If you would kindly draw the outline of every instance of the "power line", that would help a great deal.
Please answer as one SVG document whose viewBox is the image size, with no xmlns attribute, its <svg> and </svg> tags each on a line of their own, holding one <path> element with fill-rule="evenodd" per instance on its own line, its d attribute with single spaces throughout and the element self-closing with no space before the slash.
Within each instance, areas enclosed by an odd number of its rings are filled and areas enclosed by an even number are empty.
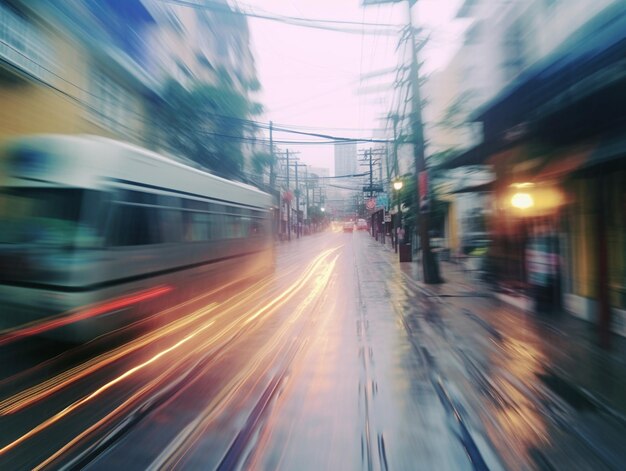
<svg viewBox="0 0 626 471">
<path fill-rule="evenodd" d="M 351 138 L 318 133 L 312 133 L 290 129 L 281 126 L 274 128 L 278 131 L 288 133 L 322 138 L 331 141 L 306 141 L 284 140 L 276 140 L 275 142 L 281 144 L 307 145 L 314 144 L 333 144 L 337 142 L 389 142 L 364 138 Z M 126 127 L 126 123 L 120 123 L 106 115 L 90 104 L 34 75 L 25 70 L 20 70 L 26 75 L 49 88 L 106 119 L 113 121 L 118 125 L 122 125 Z M 56 73 L 23 54 L 10 44 L 0 40 L 0 44 L 10 48 L 31 62 L 65 83 L 98 100 L 102 100 L 102 97 L 94 94 Z M 269 129 L 269 124 L 248 119 L 231 116 L 223 115 L 215 113 L 212 116 L 219 119 L 236 121 L 262 129 Z M 267 142 L 263 139 L 206 132 L 208 134 L 225 138 L 259 142 Z M 125 108 L 134 114 L 137 119 L 143 119 L 142 115 L 129 108 Z M 127 128 L 126 129 L 135 135 L 135 131 Z"/>
<path fill-rule="evenodd" d="M 247 17 L 265 20 L 281 22 L 290 25 L 337 32 L 357 34 L 379 34 L 396 35 L 401 28 L 401 25 L 385 24 L 363 23 L 339 20 L 314 19 L 301 17 L 293 17 L 267 13 L 267 14 L 256 13 L 239 9 L 231 9 L 229 6 L 208 1 L 201 4 L 185 0 L 160 0 L 161 2 L 175 4 L 192 8 L 210 10 L 233 15 L 242 15 Z M 377 27 L 377 30 L 366 30 L 365 25 L 369 28 Z M 345 26 L 362 26 L 362 28 L 349 28 Z"/>
</svg>

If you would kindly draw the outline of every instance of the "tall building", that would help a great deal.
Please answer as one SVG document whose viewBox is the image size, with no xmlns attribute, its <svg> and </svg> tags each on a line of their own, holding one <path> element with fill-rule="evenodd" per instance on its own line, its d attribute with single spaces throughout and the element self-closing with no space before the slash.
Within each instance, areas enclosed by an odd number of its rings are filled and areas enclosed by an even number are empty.
<svg viewBox="0 0 626 471">
<path fill-rule="evenodd" d="M 334 145 L 335 175 L 350 175 L 356 173 L 357 165 L 357 150 L 356 143 L 338 143 Z"/>
</svg>

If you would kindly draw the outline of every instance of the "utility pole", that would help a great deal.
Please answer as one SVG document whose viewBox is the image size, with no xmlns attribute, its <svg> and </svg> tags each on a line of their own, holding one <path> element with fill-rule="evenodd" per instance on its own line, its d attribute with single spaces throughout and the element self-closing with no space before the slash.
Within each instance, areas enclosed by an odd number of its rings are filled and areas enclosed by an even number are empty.
<svg viewBox="0 0 626 471">
<path fill-rule="evenodd" d="M 305 167 L 305 186 L 306 188 L 308 177 L 308 169 L 306 164 L 300 163 L 296 161 L 294 164 L 295 169 L 296 187 L 297 218 L 297 236 L 300 237 L 302 236 L 302 228 L 300 222 L 300 195 L 301 193 L 299 185 L 299 178 L 298 167 Z M 308 205 L 308 190 L 307 188 L 306 202 Z M 304 211 L 302 211 L 302 216 L 304 216 Z"/>
<path fill-rule="evenodd" d="M 287 222 L 288 240 L 291 241 L 291 205 L 289 197 L 287 200 Z M 289 151 L 290 150 L 286 149 L 286 160 L 287 166 L 286 164 L 287 174 L 287 191 L 290 192 L 290 174 L 289 155 Z"/>
<path fill-rule="evenodd" d="M 273 134 L 273 123 L 271 120 L 269 124 L 270 158 L 271 156 L 270 163 L 270 188 L 274 189 L 275 182 L 274 163 L 274 157 Z"/>
<path fill-rule="evenodd" d="M 369 153 L 369 182 L 370 198 L 374 197 L 373 196 L 373 174 L 372 153 L 372 149 L 370 146 Z"/>
<path fill-rule="evenodd" d="M 431 252 L 428 229 L 430 208 L 426 208 L 423 212 L 419 201 L 420 189 L 420 175 L 426 171 L 424 148 L 423 126 L 421 112 L 421 100 L 419 86 L 420 81 L 417 57 L 418 49 L 416 45 L 412 16 L 412 7 L 418 0 L 407 0 L 408 23 L 411 56 L 410 71 L 411 75 L 410 80 L 412 92 L 411 106 L 412 104 L 411 119 L 416 185 L 418 197 L 418 204 L 416 209 L 417 223 L 417 233 L 421 242 L 422 254 L 422 264 L 425 283 L 433 284 L 442 282 L 436 260 Z M 363 6 L 376 5 L 386 3 L 398 3 L 403 0 L 363 0 Z M 427 178 L 421 178 L 425 185 Z"/>
<path fill-rule="evenodd" d="M 305 164 L 305 179 L 306 199 L 306 209 L 307 219 L 311 219 L 309 218 L 309 183 L 308 172 L 308 168 Z M 309 224 L 310 222 L 310 220 L 309 220 Z"/>
<path fill-rule="evenodd" d="M 294 152 L 290 152 L 287 148 L 285 152 L 285 157 L 277 157 L 279 161 L 285 160 L 286 162 L 285 169 L 286 167 L 286 175 L 279 178 L 285 178 L 286 182 L 286 192 L 291 194 L 290 181 L 290 172 L 292 164 L 291 164 L 290 160 L 294 154 Z M 286 198 L 287 214 L 287 232 L 288 240 L 291 240 L 291 207 L 292 207 L 290 198 Z M 298 185 L 297 176 L 297 172 L 296 175 L 296 189 Z M 295 154 L 299 154 L 296 151 Z"/>
<path fill-rule="evenodd" d="M 411 56 L 411 62 L 410 66 L 412 95 L 411 105 L 412 107 L 411 118 L 416 186 L 418 196 L 416 212 L 417 218 L 417 234 L 421 243 L 423 276 L 424 282 L 430 284 L 442 283 L 437 262 L 431 251 L 429 236 L 429 207 L 422 211 L 420 198 L 420 175 L 426 171 L 422 115 L 421 110 L 421 98 L 419 86 L 419 66 L 417 58 L 418 50 L 415 40 L 411 6 L 416 0 L 407 0 L 408 21 Z M 426 185 L 426 177 L 421 181 Z"/>
<path fill-rule="evenodd" d="M 296 214 L 296 238 L 300 238 L 300 224 L 299 220 L 300 218 L 299 214 L 300 210 L 299 197 L 299 192 L 298 173 L 298 169 L 299 165 L 296 161 L 295 168 L 295 173 L 296 187 L 295 191 L 296 199 L 296 205 L 297 209 Z"/>
<path fill-rule="evenodd" d="M 393 168 L 396 178 L 399 177 L 399 172 L 398 157 L 397 153 L 398 149 L 397 130 L 398 120 L 399 122 L 399 117 L 396 113 L 392 116 L 393 122 Z"/>
<path fill-rule="evenodd" d="M 270 191 L 275 192 L 275 171 L 274 164 L 275 164 L 273 140 L 273 123 L 271 120 L 269 124 L 270 156 L 270 170 L 269 183 Z M 278 192 L 278 206 L 279 210 L 277 216 L 277 220 L 273 221 L 274 228 L 277 235 L 280 231 L 281 216 L 282 204 L 280 190 Z"/>
</svg>

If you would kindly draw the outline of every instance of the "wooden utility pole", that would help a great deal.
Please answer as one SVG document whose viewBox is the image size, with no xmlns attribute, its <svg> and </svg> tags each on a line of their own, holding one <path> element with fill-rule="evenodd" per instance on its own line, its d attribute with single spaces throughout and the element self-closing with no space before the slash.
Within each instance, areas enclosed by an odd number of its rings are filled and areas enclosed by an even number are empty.
<svg viewBox="0 0 626 471">
<path fill-rule="evenodd" d="M 300 217 L 299 215 L 300 211 L 299 196 L 300 192 L 299 190 L 298 173 L 298 169 L 299 165 L 296 161 L 295 166 L 295 173 L 296 187 L 295 191 L 296 199 L 296 205 L 297 209 L 296 214 L 296 238 L 300 238 Z"/>
<path fill-rule="evenodd" d="M 270 178 L 269 185 L 270 183 L 270 188 L 274 189 L 275 183 L 274 161 L 274 157 L 273 134 L 273 123 L 271 120 L 269 124 L 270 158 Z"/>
<path fill-rule="evenodd" d="M 287 200 L 287 224 L 288 240 L 291 241 L 291 203 L 289 197 Z M 289 151 L 290 150 L 286 149 L 286 164 L 287 189 L 288 193 L 290 190 L 290 172 L 289 155 Z"/>
<path fill-rule="evenodd" d="M 423 279 L 426 284 L 442 283 L 437 262 L 430 248 L 429 225 L 430 207 L 422 208 L 420 198 L 420 184 L 426 184 L 426 177 L 420 183 L 420 175 L 426 171 L 423 126 L 421 108 L 421 98 L 419 86 L 420 79 L 419 74 L 419 66 L 417 56 L 418 50 L 415 39 L 411 7 L 415 0 L 407 0 L 408 21 L 411 58 L 410 70 L 411 74 L 410 78 L 412 91 L 411 110 L 411 119 L 413 146 L 417 199 L 416 211 L 417 231 L 421 246 L 422 256 Z"/>
<path fill-rule="evenodd" d="M 372 150 L 370 147 L 369 152 L 369 182 L 370 198 L 374 197 L 373 196 L 373 165 L 372 160 L 373 162 L 372 155 Z"/>
</svg>

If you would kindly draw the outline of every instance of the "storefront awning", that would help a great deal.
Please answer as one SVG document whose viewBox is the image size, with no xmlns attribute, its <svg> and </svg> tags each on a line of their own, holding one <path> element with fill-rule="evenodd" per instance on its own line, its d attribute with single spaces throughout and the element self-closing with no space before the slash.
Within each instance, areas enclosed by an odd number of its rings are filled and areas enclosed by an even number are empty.
<svg viewBox="0 0 626 471">
<path fill-rule="evenodd" d="M 615 2 L 615 4 L 606 8 L 585 24 L 558 48 L 551 54 L 523 73 L 491 101 L 487 103 L 473 115 L 474 120 L 479 121 L 502 116 L 504 110 L 508 116 L 514 115 L 519 123 L 540 114 L 561 109 L 568 101 L 582 99 L 598 90 L 626 77 L 626 69 L 623 63 L 624 54 L 626 50 L 626 2 Z"/>
<path fill-rule="evenodd" d="M 622 132 L 618 132 L 611 135 L 606 136 L 598 142 L 594 149 L 590 152 L 588 157 L 581 167 L 585 169 L 609 163 L 623 166 L 626 166 L 626 134 Z"/>
<path fill-rule="evenodd" d="M 452 192 L 452 194 L 469 193 L 473 193 L 488 192 L 493 191 L 495 182 L 491 180 L 491 182 L 479 184 L 479 185 L 470 186 L 458 189 Z"/>
<path fill-rule="evenodd" d="M 465 166 L 476 165 L 480 165 L 484 164 L 489 152 L 485 144 L 480 144 L 448 159 L 440 164 L 435 166 L 436 169 L 447 170 Z"/>
</svg>

